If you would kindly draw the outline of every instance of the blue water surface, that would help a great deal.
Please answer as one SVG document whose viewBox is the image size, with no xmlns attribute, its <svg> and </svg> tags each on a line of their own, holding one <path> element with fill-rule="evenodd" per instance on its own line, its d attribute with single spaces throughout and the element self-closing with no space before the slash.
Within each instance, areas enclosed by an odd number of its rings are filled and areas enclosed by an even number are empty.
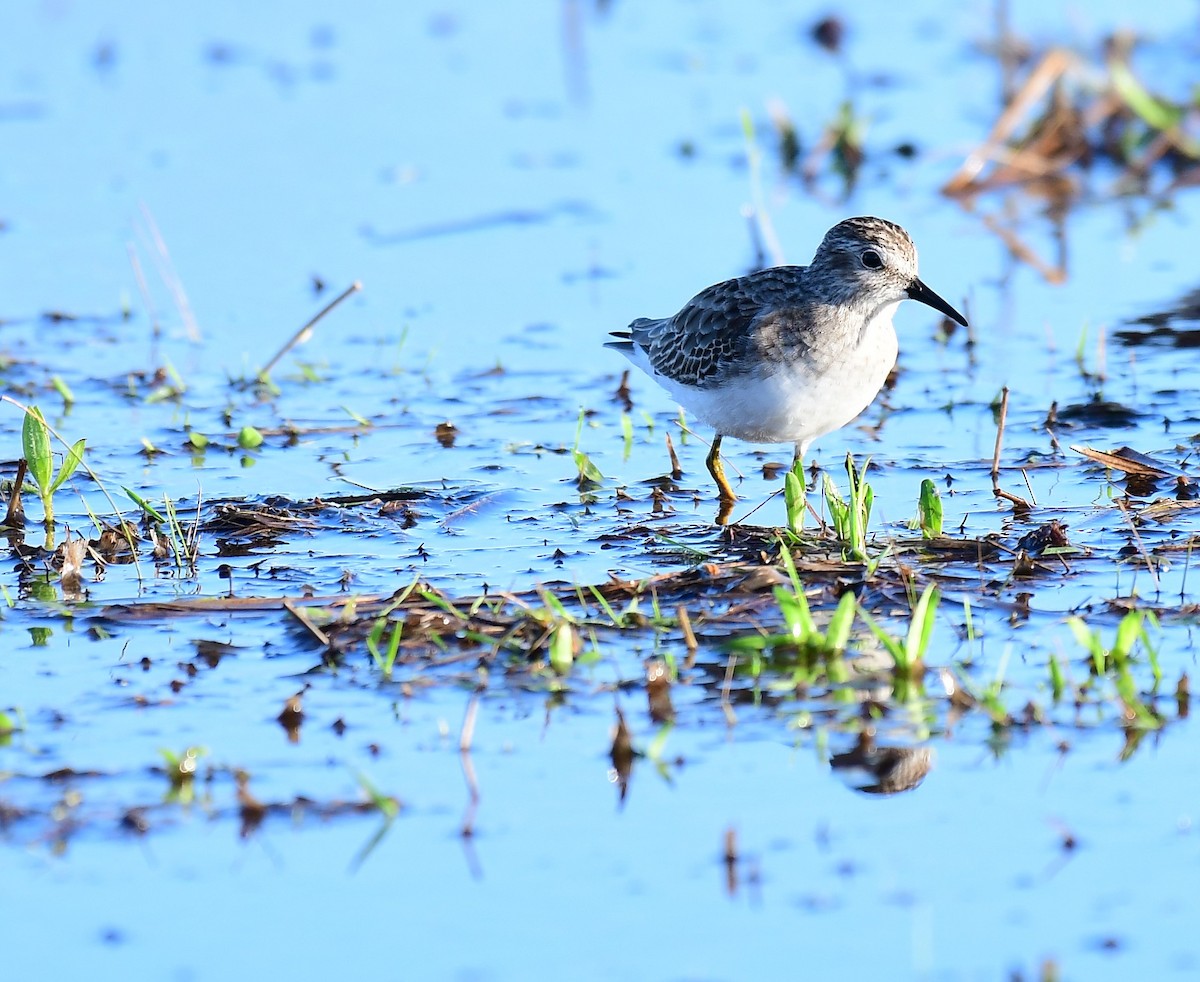
<svg viewBox="0 0 1200 982">
<path fill-rule="evenodd" d="M 1112 332 L 1192 291 L 1196 198 L 1112 200 L 1116 174 L 1096 167 L 1067 223 L 1069 278 L 1058 286 L 1016 261 L 979 216 L 938 191 L 999 113 L 991 5 L 877 4 L 845 11 L 844 57 L 820 49 L 809 33 L 827 7 L 773 2 L 259 5 L 216 2 L 193 8 L 54 0 L 7 10 L 0 43 L 0 321 L 8 396 L 40 403 L 70 439 L 82 437 L 107 488 L 184 501 L 418 488 L 415 527 L 356 510 L 254 556 L 203 555 L 196 579 L 110 568 L 82 606 L 25 597 L 10 573 L 0 707 L 18 707 L 26 725 L 0 753 L 0 854 L 8 897 L 0 938 L 13 977 L 224 979 L 266 975 L 461 979 L 1034 978 L 1048 960 L 1066 980 L 1194 974 L 1197 738 L 1182 717 L 1126 760 L 1113 722 L 1058 708 L 1053 722 L 996 738 L 978 718 L 928 734 L 937 762 L 917 790 L 883 799 L 848 789 L 828 766 L 830 747 L 787 712 L 743 706 L 733 729 L 705 695 L 677 687 L 685 721 L 666 737 L 663 769 L 640 759 L 623 805 L 608 769 L 614 704 L 624 708 L 639 749 L 660 735 L 637 695 L 610 687 L 639 679 L 645 650 L 609 650 L 559 706 L 546 693 L 494 683 L 483 698 L 471 756 L 481 795 L 470 838 L 460 834 L 470 799 L 457 741 L 474 680 L 402 691 L 357 664 L 334 676 L 309 674 L 320 660 L 284 613 L 227 612 L 139 623 L 99 617 L 102 604 L 226 592 L 225 562 L 240 596 L 339 592 L 387 595 L 419 574 L 454 594 L 648 575 L 687 561 L 657 554 L 662 538 L 717 549 L 701 441 L 679 435 L 670 398 L 635 373 L 628 449 L 613 396 L 625 363 L 600 343 L 635 317 L 667 315 L 705 285 L 748 270 L 757 260 L 747 212 L 757 201 L 789 262 L 806 262 L 826 229 L 847 214 L 882 214 L 913 232 L 925 281 L 970 314 L 976 343 L 936 340 L 933 313 L 910 303 L 896 315 L 902 350 L 897 388 L 814 452 L 834 475 L 846 450 L 875 458 L 878 533 L 896 535 L 913 511 L 920 478 L 960 475 L 945 496 L 947 528 L 1014 536 L 1023 531 L 990 491 L 996 393 L 1011 387 L 1004 482 L 1068 524 L 1077 545 L 1113 549 L 1112 490 L 1097 468 L 1063 465 L 1042 425 L 1052 403 L 1083 404 L 1096 394 L 1140 411 L 1121 431 L 1083 423 L 1061 441 L 1132 447 L 1189 465 L 1191 352 L 1116 345 Z M 1046 702 L 1051 653 L 1082 679 L 1088 665 L 1062 622 L 1067 612 L 1136 591 L 1162 603 L 1194 601 L 1182 554 L 1154 585 L 1144 571 L 1087 561 L 1033 584 L 1028 625 L 998 607 L 979 611 L 978 682 L 1006 669 L 1020 698 Z M 1009 7 L 1013 30 L 1032 41 L 1091 52 L 1120 27 L 1139 33 L 1134 65 L 1172 98 L 1189 97 L 1197 38 L 1193 4 Z M 850 195 L 825 163 L 811 188 L 780 170 L 771 119 L 782 105 L 811 149 L 849 93 L 866 124 L 867 164 Z M 358 279 L 365 285 L 275 371 L 278 395 L 241 387 L 332 295 Z M 171 803 L 160 750 L 202 746 L 215 773 L 190 805 Z M 781 486 L 761 470 L 789 450 L 725 444 L 749 511 Z M 682 494 L 656 516 L 646 481 L 666 472 L 664 433 L 674 432 L 698 505 Z M 1165 693 L 1196 666 L 1190 627 L 1176 620 L 1160 637 Z M 262 801 L 297 804 L 242 838 L 232 768 Z M 1039 201 L 1013 196 L 1028 246 L 1045 258 L 1056 248 Z M 364 801 L 361 778 L 404 804 L 398 818 L 304 806 Z M 200 640 L 236 644 L 237 652 L 173 692 Z M 593 500 L 581 500 L 569 452 L 578 441 L 607 479 Z M 108 505 L 90 482 L 59 513 L 77 529 Z M 148 402 L 146 374 L 168 364 L 185 384 L 181 398 Z M 307 683 L 303 735 L 291 744 L 274 717 Z M 939 618 L 938 665 L 962 658 L 956 607 Z M 5 404 L 5 457 L 19 457 L 20 413 Z M 260 452 L 234 446 L 243 425 L 272 431 Z M 150 809 L 144 836 L 120 824 L 132 803 Z M 204 455 L 182 447 L 185 425 L 215 439 Z M 731 828 L 740 852 L 732 888 L 722 855 Z M 753 521 L 782 524 L 783 504 L 772 498 Z M 56 375 L 76 394 L 68 410 L 50 386 Z M 459 429 L 453 448 L 433 438 L 445 420 Z M 1008 604 L 1025 586 L 1003 582 L 993 594 Z M 638 523 L 633 545 L 603 547 Z"/>
</svg>

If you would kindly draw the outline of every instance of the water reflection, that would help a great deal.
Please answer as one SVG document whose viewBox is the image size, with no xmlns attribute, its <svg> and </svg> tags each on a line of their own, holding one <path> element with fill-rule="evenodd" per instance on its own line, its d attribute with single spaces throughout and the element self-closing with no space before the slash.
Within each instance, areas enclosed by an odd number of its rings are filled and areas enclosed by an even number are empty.
<svg viewBox="0 0 1200 982">
<path fill-rule="evenodd" d="M 909 791 L 919 786 L 932 768 L 934 757 L 933 748 L 927 747 L 882 746 L 876 743 L 873 729 L 868 728 L 861 733 L 855 746 L 849 751 L 833 755 L 830 762 L 831 768 L 848 787 L 866 794 L 889 795 Z"/>
</svg>

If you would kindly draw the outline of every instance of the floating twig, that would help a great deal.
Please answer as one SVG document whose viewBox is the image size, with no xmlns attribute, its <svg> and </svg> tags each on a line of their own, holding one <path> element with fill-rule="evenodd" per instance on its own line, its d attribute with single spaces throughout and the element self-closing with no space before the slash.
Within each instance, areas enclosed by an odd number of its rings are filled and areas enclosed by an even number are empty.
<svg viewBox="0 0 1200 982">
<path fill-rule="evenodd" d="M 362 281 L 355 281 L 339 295 L 332 300 L 297 331 L 283 346 L 259 371 L 256 377 L 259 382 L 264 381 L 275 366 L 291 349 L 307 341 L 311 335 L 312 330 L 318 322 L 336 307 L 350 296 L 362 289 Z"/>
</svg>

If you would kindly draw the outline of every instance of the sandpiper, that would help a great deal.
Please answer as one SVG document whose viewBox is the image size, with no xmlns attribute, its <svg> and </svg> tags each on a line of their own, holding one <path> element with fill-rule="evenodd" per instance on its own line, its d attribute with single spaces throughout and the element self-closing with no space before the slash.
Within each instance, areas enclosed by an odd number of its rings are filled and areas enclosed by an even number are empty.
<svg viewBox="0 0 1200 982">
<path fill-rule="evenodd" d="M 855 217 L 840 222 L 827 232 L 809 266 L 778 266 L 716 284 L 700 292 L 673 316 L 659 319 L 638 318 L 605 345 L 621 352 L 662 386 L 685 409 L 716 431 L 706 463 L 719 489 L 723 521 L 736 497 L 724 474 L 719 448 L 725 435 L 755 443 L 794 443 L 796 460 L 803 457 L 812 441 L 849 423 L 873 401 L 895 363 L 899 346 L 891 318 L 902 299 L 920 300 L 966 327 L 966 318 L 918 279 L 916 246 L 901 226 L 876 217 Z"/>
</svg>

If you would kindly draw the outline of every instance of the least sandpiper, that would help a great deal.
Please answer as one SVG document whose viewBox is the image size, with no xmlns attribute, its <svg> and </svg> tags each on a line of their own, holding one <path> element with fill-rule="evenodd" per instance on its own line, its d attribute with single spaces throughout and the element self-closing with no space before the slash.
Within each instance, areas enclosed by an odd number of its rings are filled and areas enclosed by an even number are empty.
<svg viewBox="0 0 1200 982">
<path fill-rule="evenodd" d="M 905 229 L 895 224 L 872 216 L 844 219 L 827 232 L 809 266 L 778 266 L 712 285 L 698 294 L 675 315 L 660 319 L 638 318 L 605 345 L 621 352 L 669 392 L 681 406 L 716 431 L 706 463 L 718 487 L 724 517 L 736 497 L 725 476 L 719 449 L 725 435 L 755 443 L 793 443 L 799 460 L 815 439 L 847 425 L 873 401 L 896 361 L 899 346 L 891 318 L 902 299 L 919 300 L 966 327 L 966 319 L 918 278 L 916 247 Z"/>
</svg>

